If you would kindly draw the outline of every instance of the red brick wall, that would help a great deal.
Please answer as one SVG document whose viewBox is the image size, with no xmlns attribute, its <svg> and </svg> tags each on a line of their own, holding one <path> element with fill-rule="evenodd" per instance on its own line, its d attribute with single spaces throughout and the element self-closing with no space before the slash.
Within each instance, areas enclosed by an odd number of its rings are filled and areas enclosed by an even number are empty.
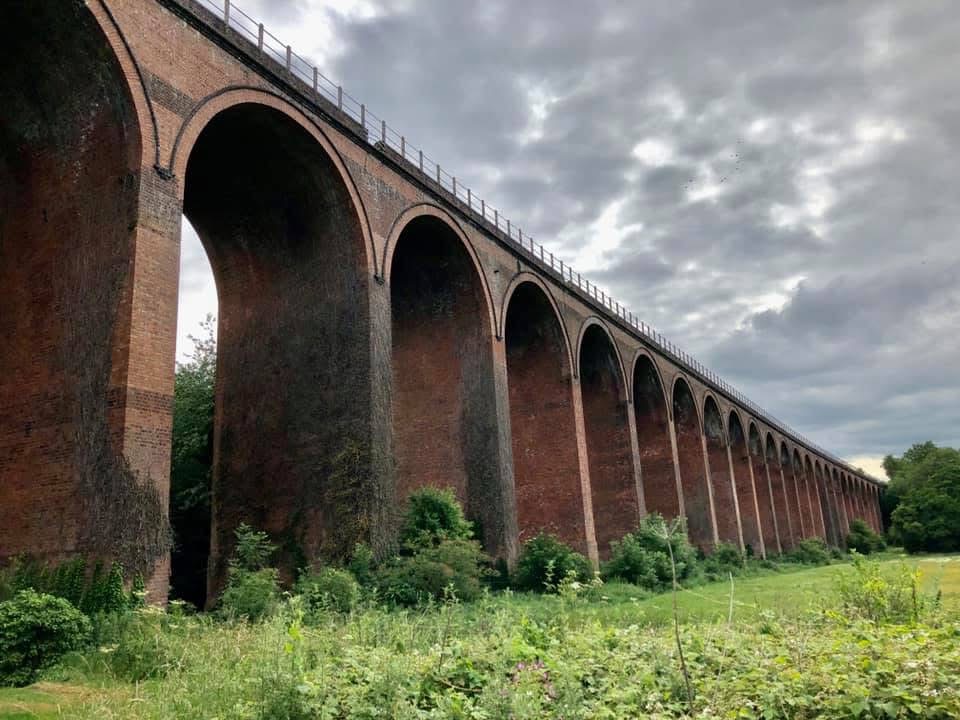
<svg viewBox="0 0 960 720">
<path fill-rule="evenodd" d="M 759 556 L 767 551 L 760 523 L 758 494 L 759 488 L 755 487 L 756 479 L 752 474 L 748 449 L 742 425 L 736 414 L 731 414 L 728 425 L 731 451 L 744 544 L 751 547 L 755 555 Z M 776 552 L 776 543 L 770 546 L 770 553 Z"/>
<path fill-rule="evenodd" d="M 721 541 L 740 547 L 740 536 L 737 505 L 734 495 L 734 487 L 730 473 L 730 463 L 727 455 L 721 415 L 713 399 L 708 397 L 704 409 L 704 424 L 706 431 L 706 443 L 718 534 Z"/>
<path fill-rule="evenodd" d="M 795 528 L 792 519 L 791 505 L 796 503 L 790 503 L 790 494 L 787 490 L 787 484 L 772 438 L 768 437 L 766 451 L 766 465 L 768 469 L 770 484 L 772 489 L 780 541 L 782 550 L 788 550 L 794 547 L 797 539 L 799 528 Z"/>
<path fill-rule="evenodd" d="M 692 542 L 706 551 L 714 546 L 714 532 L 709 491 L 707 484 L 700 425 L 693 397 L 686 383 L 681 379 L 674 384 L 673 401 L 673 410 L 677 441 L 677 447 L 680 471 L 689 536 Z"/>
<path fill-rule="evenodd" d="M 590 325 L 585 332 L 581 342 L 579 364 L 582 401 L 595 530 L 600 558 L 609 557 L 610 542 L 619 540 L 638 526 L 640 511 L 634 473 L 624 378 L 611 341 L 600 325 Z"/>
<path fill-rule="evenodd" d="M 512 293 L 506 313 L 506 345 L 516 500 L 520 542 L 524 542 L 542 531 L 555 534 L 584 554 L 588 551 L 572 398 L 571 369 L 559 319 L 543 291 L 534 283 L 524 282 Z"/>
<path fill-rule="evenodd" d="M 669 418 L 663 389 L 657 376 L 652 362 L 645 356 L 640 356 L 635 365 L 633 381 L 634 408 L 644 496 L 647 511 L 659 513 L 668 519 L 680 516 L 681 511 L 669 432 Z"/>
</svg>

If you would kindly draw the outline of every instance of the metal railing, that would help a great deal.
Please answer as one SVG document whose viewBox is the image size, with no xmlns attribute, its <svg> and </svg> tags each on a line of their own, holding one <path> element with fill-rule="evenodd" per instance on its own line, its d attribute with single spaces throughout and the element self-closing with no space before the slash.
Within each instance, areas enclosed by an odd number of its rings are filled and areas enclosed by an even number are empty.
<svg viewBox="0 0 960 720">
<path fill-rule="evenodd" d="M 431 186 L 445 192 L 449 201 L 494 235 L 514 245 L 535 264 L 568 287 L 575 289 L 606 309 L 621 323 L 629 327 L 646 343 L 709 385 L 722 392 L 781 433 L 794 439 L 832 462 L 853 472 L 859 471 L 795 431 L 752 401 L 691 355 L 684 351 L 540 244 L 496 208 L 482 199 L 418 147 L 376 115 L 364 104 L 350 95 L 302 57 L 229 0 L 196 0 L 229 29 L 235 31 L 253 46 L 261 57 L 276 63 L 305 86 L 300 91 L 317 102 L 333 106 L 346 119 L 357 125 L 355 129 L 371 145 L 401 161 L 409 172 L 418 174 Z"/>
</svg>

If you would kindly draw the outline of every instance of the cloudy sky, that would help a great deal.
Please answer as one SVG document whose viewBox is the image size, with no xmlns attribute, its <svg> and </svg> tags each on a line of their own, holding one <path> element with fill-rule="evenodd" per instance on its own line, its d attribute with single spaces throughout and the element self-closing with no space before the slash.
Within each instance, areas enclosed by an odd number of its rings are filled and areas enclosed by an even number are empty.
<svg viewBox="0 0 960 720">
<path fill-rule="evenodd" d="M 924 440 L 960 446 L 960 87 L 960 14 L 954 0 L 672 0 L 546 0 L 463 2 L 448 0 L 236 0 L 241 6 L 345 88 L 540 241 L 769 411 L 814 441 L 877 474 L 879 458 Z M 201 246 L 187 231 L 182 256 L 180 354 L 204 313 L 216 311 L 215 291 Z"/>
</svg>

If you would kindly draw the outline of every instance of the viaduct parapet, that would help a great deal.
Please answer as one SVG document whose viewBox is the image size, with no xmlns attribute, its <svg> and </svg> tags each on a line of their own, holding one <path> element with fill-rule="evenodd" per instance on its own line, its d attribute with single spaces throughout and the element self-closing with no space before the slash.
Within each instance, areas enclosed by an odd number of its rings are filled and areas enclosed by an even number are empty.
<svg viewBox="0 0 960 720">
<path fill-rule="evenodd" d="M 53 561 L 79 554 L 116 558 L 148 575 L 156 596 L 166 596 L 169 567 L 166 540 L 181 215 L 195 227 L 210 259 L 219 299 L 210 586 L 221 583 L 234 529 L 241 520 L 269 531 L 282 547 L 287 570 L 303 557 L 344 557 L 360 539 L 381 551 L 394 541 L 397 509 L 412 490 L 425 485 L 450 486 L 465 505 L 489 552 L 512 563 L 520 543 L 542 530 L 555 533 L 596 561 L 648 512 L 686 517 L 692 539 L 706 550 L 722 540 L 763 555 L 777 554 L 814 535 L 840 546 L 855 517 L 880 530 L 878 483 L 792 432 L 559 261 L 240 11 L 222 0 L 60 0 L 2 4 L 0 30 L 9 61 L 0 66 L 0 505 L 0 562 L 24 552 Z"/>
</svg>

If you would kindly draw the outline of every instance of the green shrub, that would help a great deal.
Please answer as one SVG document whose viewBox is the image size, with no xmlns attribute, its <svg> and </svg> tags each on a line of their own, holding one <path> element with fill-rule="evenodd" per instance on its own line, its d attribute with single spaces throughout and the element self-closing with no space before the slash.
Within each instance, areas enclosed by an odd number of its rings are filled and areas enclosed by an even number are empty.
<svg viewBox="0 0 960 720">
<path fill-rule="evenodd" d="M 442 599 L 451 589 L 458 600 L 471 601 L 480 596 L 482 589 L 481 579 L 488 573 L 487 566 L 489 560 L 475 540 L 460 538 L 442 539 L 437 545 L 419 548 L 413 555 L 399 556 L 381 566 L 377 576 L 377 586 L 381 596 L 388 601 L 399 605 L 412 606 L 430 599 Z"/>
<path fill-rule="evenodd" d="M 872 553 L 881 551 L 886 548 L 886 544 L 882 537 L 871 529 L 866 522 L 860 519 L 855 519 L 850 524 L 850 530 L 846 539 L 846 543 L 849 550 L 858 552 L 863 555 L 868 555 Z"/>
<path fill-rule="evenodd" d="M 703 570 L 709 578 L 720 578 L 725 577 L 730 573 L 736 574 L 744 570 L 745 559 L 738 547 L 730 543 L 718 542 L 710 554 L 703 560 Z"/>
<path fill-rule="evenodd" d="M 816 537 L 804 539 L 800 541 L 793 550 L 785 554 L 785 559 L 790 562 L 809 565 L 825 565 L 830 563 L 831 557 L 831 552 L 823 539 Z"/>
<path fill-rule="evenodd" d="M 400 530 L 400 540 L 403 547 L 409 549 L 439 544 L 443 539 L 469 539 L 473 537 L 472 525 L 465 518 L 461 507 L 451 490 L 431 487 L 424 487 L 413 492 L 408 499 L 406 512 L 402 520 Z"/>
<path fill-rule="evenodd" d="M 611 558 L 603 567 L 604 576 L 609 579 L 617 578 L 654 591 L 662 590 L 671 586 L 672 576 L 669 541 L 672 546 L 677 580 L 688 579 L 697 568 L 696 551 L 689 543 L 683 522 L 667 523 L 661 515 L 653 513 L 642 520 L 638 529 L 618 542 L 611 543 Z"/>
<path fill-rule="evenodd" d="M 335 568 L 323 568 L 319 572 L 302 574 L 297 583 L 295 590 L 303 599 L 308 619 L 323 611 L 349 612 L 355 608 L 359 599 L 360 587 L 353 575 L 348 571 Z"/>
<path fill-rule="evenodd" d="M 12 599 L 0 603 L 0 683 L 17 686 L 24 686 L 36 681 L 40 672 L 53 664 L 67 652 L 79 649 L 89 637 L 91 630 L 90 620 L 65 599 L 38 593 L 30 589 L 18 591 Z"/>
<path fill-rule="evenodd" d="M 108 566 L 98 560 L 90 573 L 85 557 L 77 557 L 52 566 L 29 556 L 17 558 L 7 572 L 8 589 L 4 591 L 0 587 L 0 599 L 4 594 L 8 597 L 20 590 L 31 589 L 39 593 L 63 598 L 89 616 L 104 613 L 118 612 L 127 608 L 131 597 L 124 591 L 124 575 L 122 566 L 116 562 Z"/>
<path fill-rule="evenodd" d="M 242 522 L 235 531 L 237 542 L 233 555 L 229 562 L 227 586 L 220 598 L 220 610 L 222 614 L 233 617 L 244 618 L 252 622 L 258 621 L 275 611 L 279 598 L 279 577 L 276 568 L 266 566 L 271 556 L 276 549 L 265 532 L 257 531 Z"/>
<path fill-rule="evenodd" d="M 884 573 L 879 562 L 868 560 L 854 550 L 852 566 L 841 572 L 838 582 L 838 589 L 842 605 L 846 615 L 856 615 L 875 623 L 904 623 L 917 622 L 934 602 L 920 588 L 920 570 L 911 568 L 902 562 L 894 571 Z"/>
<path fill-rule="evenodd" d="M 367 545 L 363 543 L 357 543 L 354 548 L 353 553 L 347 566 L 347 568 L 360 585 L 366 587 L 374 584 L 375 566 L 376 565 L 372 549 Z"/>
<path fill-rule="evenodd" d="M 541 533 L 524 544 L 520 553 L 513 579 L 513 584 L 517 589 L 538 592 L 546 592 L 555 590 L 558 583 L 572 573 L 581 581 L 586 581 L 593 577 L 593 568 L 587 559 L 554 536 L 546 533 Z"/>
</svg>

